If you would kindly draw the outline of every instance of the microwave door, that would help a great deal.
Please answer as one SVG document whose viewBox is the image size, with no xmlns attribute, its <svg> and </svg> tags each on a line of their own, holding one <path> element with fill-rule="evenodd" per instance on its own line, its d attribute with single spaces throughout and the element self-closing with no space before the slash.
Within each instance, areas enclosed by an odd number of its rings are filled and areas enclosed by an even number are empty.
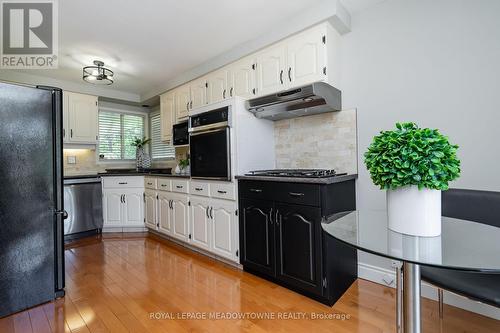
<svg viewBox="0 0 500 333">
<path fill-rule="evenodd" d="M 190 141 L 191 177 L 196 178 L 213 179 L 230 180 L 231 176 L 230 171 L 230 153 L 229 132 L 229 128 L 228 127 L 214 131 L 191 134 Z"/>
</svg>

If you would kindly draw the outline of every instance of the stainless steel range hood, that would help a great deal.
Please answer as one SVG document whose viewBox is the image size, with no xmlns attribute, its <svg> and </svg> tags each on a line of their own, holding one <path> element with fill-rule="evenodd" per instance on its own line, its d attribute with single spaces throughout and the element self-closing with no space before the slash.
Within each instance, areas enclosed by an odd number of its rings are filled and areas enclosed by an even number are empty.
<svg viewBox="0 0 500 333">
<path fill-rule="evenodd" d="M 246 103 L 247 110 L 251 112 L 258 118 L 274 120 L 286 119 L 328 112 L 341 110 L 341 91 L 326 83 L 322 82 L 316 82 L 309 85 L 304 86 L 277 93 L 248 100 Z"/>
</svg>

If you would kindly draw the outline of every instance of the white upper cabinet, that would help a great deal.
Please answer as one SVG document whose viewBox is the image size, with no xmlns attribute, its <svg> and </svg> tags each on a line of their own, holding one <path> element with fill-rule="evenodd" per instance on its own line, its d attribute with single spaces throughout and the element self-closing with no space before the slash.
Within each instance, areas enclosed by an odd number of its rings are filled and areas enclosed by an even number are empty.
<svg viewBox="0 0 500 333">
<path fill-rule="evenodd" d="M 191 100 L 189 104 L 190 109 L 192 109 L 197 108 L 206 104 L 207 104 L 207 84 L 206 77 L 202 77 L 202 78 L 196 80 L 192 82 L 191 82 L 190 86 Z"/>
<path fill-rule="evenodd" d="M 252 98 L 255 94 L 255 60 L 252 56 L 238 61 L 235 63 L 229 66 L 228 81 L 228 85 L 229 97 L 238 96 L 245 98 Z"/>
<path fill-rule="evenodd" d="M 211 73 L 207 77 L 207 103 L 213 103 L 221 101 L 229 97 L 229 94 L 227 90 L 227 84 L 228 72 L 225 68 Z"/>
<path fill-rule="evenodd" d="M 175 107 L 176 111 L 176 122 L 183 120 L 187 118 L 190 107 L 191 99 L 191 89 L 189 83 L 179 87 L 175 89 L 176 99 Z"/>
<path fill-rule="evenodd" d="M 260 52 L 256 57 L 256 63 L 257 95 L 266 95 L 281 90 L 285 87 L 286 50 L 286 43 L 280 43 Z"/>
<path fill-rule="evenodd" d="M 326 26 L 323 25 L 315 29 L 307 31 L 296 36 L 287 41 L 287 66 L 285 80 L 290 87 L 295 87 L 319 81 L 326 80 Z"/>
<path fill-rule="evenodd" d="M 63 118 L 63 123 L 65 127 L 63 128 L 64 142 L 82 144 L 96 144 L 98 139 L 98 100 L 97 96 L 76 93 L 64 91 L 63 94 Z"/>
<path fill-rule="evenodd" d="M 175 119 L 175 99 L 176 95 L 174 91 L 166 93 L 160 96 L 160 107 L 161 129 L 161 135 L 162 141 L 172 142 L 172 129 Z"/>
</svg>

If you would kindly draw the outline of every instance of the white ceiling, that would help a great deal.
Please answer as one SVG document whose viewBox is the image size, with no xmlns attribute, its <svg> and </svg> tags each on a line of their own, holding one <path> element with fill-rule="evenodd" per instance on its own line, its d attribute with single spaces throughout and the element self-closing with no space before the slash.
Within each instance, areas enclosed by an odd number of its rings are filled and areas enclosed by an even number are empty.
<svg viewBox="0 0 500 333">
<path fill-rule="evenodd" d="M 73 0 L 59 2 L 59 70 L 26 70 L 25 73 L 49 77 L 55 79 L 81 83 L 81 71 L 83 66 L 91 64 L 94 59 L 102 60 L 111 69 L 115 72 L 115 82 L 111 87 L 116 90 L 137 94 L 142 94 L 161 85 L 182 73 L 245 42 L 256 38 L 273 29 L 278 22 L 286 22 L 287 18 L 296 17 L 303 11 L 326 0 L 253 0 L 249 1 L 235 0 L 143 0 L 139 1 L 129 0 Z M 348 10 L 355 12 L 382 0 L 341 0 Z"/>
</svg>

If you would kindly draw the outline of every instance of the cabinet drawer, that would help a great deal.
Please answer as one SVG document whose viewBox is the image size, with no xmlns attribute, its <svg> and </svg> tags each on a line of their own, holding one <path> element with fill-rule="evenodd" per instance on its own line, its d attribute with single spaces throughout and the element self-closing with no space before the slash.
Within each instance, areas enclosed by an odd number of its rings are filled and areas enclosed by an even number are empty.
<svg viewBox="0 0 500 333">
<path fill-rule="evenodd" d="M 171 182 L 172 184 L 171 191 L 175 192 L 184 193 L 188 193 L 188 181 L 186 180 L 172 180 Z"/>
<path fill-rule="evenodd" d="M 225 199 L 230 200 L 235 200 L 235 184 L 231 183 L 227 184 L 228 183 L 212 183 L 210 187 L 210 196 L 217 198 Z"/>
<path fill-rule="evenodd" d="M 209 196 L 209 184 L 207 183 L 195 181 L 191 181 L 190 184 L 190 188 L 189 193 L 196 195 L 205 196 Z"/>
<path fill-rule="evenodd" d="M 158 190 L 167 191 L 171 191 L 171 180 L 169 179 L 162 178 L 158 178 L 157 181 L 157 188 Z"/>
<path fill-rule="evenodd" d="M 145 188 L 152 189 L 157 189 L 157 178 L 145 177 L 144 184 Z"/>
<path fill-rule="evenodd" d="M 137 187 L 140 188 L 144 187 L 144 177 L 140 176 L 115 177 L 109 177 L 105 176 L 107 177 L 102 177 L 103 188 L 133 188 Z"/>
<path fill-rule="evenodd" d="M 241 198 L 271 200 L 279 202 L 313 206 L 320 207 L 320 185 L 316 184 L 308 184 L 292 183 L 259 181 L 239 181 L 239 192 Z"/>
</svg>

